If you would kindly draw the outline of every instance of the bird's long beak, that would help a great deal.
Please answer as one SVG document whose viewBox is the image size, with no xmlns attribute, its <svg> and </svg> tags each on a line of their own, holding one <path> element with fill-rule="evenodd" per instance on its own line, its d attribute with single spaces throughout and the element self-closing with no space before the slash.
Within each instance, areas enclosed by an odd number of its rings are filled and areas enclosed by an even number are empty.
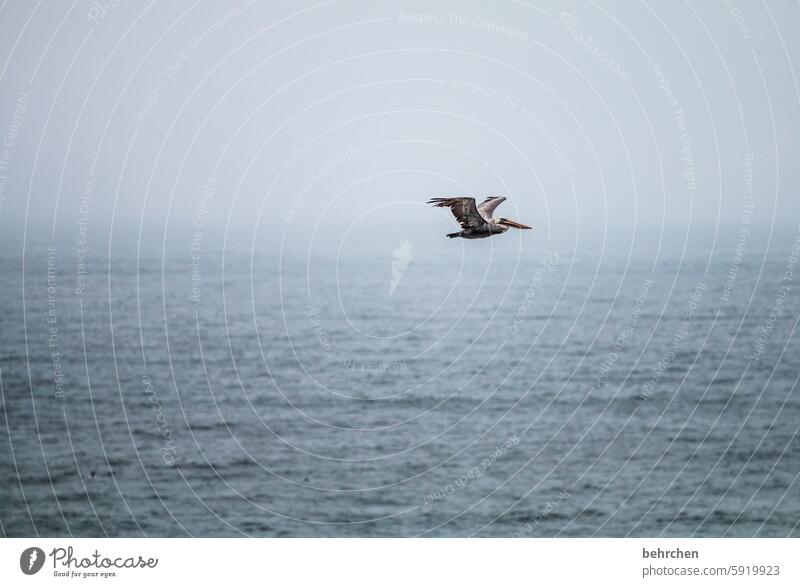
<svg viewBox="0 0 800 587">
<path fill-rule="evenodd" d="M 505 225 L 519 229 L 531 229 L 532 227 L 517 222 L 509 219 L 503 218 L 500 222 Z"/>
</svg>

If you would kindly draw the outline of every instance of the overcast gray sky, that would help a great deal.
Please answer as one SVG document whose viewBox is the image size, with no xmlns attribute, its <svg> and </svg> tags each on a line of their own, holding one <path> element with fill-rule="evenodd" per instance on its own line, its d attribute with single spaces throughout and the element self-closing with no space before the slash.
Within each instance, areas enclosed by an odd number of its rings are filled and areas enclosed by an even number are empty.
<svg viewBox="0 0 800 587">
<path fill-rule="evenodd" d="M 426 235 L 436 238 L 453 229 L 452 219 L 423 205 L 429 197 L 461 194 L 510 196 L 502 214 L 533 224 L 544 242 L 607 230 L 621 236 L 640 226 L 643 240 L 659 236 L 659 226 L 683 227 L 734 239 L 751 198 L 755 224 L 797 226 L 800 99 L 795 71 L 800 41 L 793 31 L 800 16 L 796 3 L 693 2 L 689 3 L 418 2 L 388 3 L 367 1 L 216 3 L 184 2 L 145 3 L 102 1 L 66 3 L 8 2 L 0 14 L 0 132 L 6 144 L 0 158 L 0 231 L 18 238 L 27 224 L 28 235 L 73 240 L 84 227 L 95 244 L 139 232 L 187 243 L 196 224 L 218 241 L 226 230 L 232 239 L 295 243 L 354 240 L 368 248 L 376 239 Z"/>
</svg>

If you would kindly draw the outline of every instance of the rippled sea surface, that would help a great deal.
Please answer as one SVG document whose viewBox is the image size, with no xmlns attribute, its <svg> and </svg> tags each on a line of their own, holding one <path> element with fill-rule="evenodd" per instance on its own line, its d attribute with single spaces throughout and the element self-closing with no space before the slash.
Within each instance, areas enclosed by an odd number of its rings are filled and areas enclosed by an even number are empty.
<svg viewBox="0 0 800 587">
<path fill-rule="evenodd" d="M 600 254 L 587 258 L 564 249 L 495 256 L 471 243 L 431 252 L 418 245 L 338 255 L 333 251 L 308 256 L 242 251 L 203 254 L 120 251 L 88 258 L 85 290 L 77 292 L 75 247 L 38 245 L 2 262 L 4 280 L 0 297 L 2 404 L 0 419 L 0 521 L 5 535 L 306 536 L 800 536 L 798 349 L 796 329 L 800 270 L 786 280 L 790 239 L 773 253 L 736 259 L 729 251 L 693 256 Z"/>
</svg>

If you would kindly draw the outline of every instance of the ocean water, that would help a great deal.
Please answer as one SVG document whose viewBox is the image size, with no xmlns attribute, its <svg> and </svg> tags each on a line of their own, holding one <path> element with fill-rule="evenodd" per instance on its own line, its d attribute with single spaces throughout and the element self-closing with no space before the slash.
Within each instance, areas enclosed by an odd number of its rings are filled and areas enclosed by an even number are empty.
<svg viewBox="0 0 800 587">
<path fill-rule="evenodd" d="M 335 251 L 277 254 L 275 250 L 204 251 L 194 259 L 187 246 L 172 252 L 124 250 L 86 256 L 79 269 L 73 245 L 35 245 L 1 259 L 4 278 L 0 300 L 0 379 L 3 385 L 0 429 L 0 521 L 7 536 L 800 536 L 798 349 L 796 326 L 800 308 L 790 239 L 765 254 L 724 252 L 680 256 L 536 249 L 502 256 L 478 243 L 436 249 L 403 244 L 340 255 Z"/>
</svg>

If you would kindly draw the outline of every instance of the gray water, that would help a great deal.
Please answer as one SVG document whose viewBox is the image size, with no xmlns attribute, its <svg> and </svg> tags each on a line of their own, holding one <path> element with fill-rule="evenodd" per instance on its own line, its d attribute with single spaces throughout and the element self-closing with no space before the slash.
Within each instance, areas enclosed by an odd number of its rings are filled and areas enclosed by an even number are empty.
<svg viewBox="0 0 800 587">
<path fill-rule="evenodd" d="M 86 258 L 86 288 L 77 293 L 75 245 L 54 245 L 49 290 L 47 243 L 2 258 L 0 357 L 3 413 L 0 417 L 0 519 L 4 535 L 82 536 L 798 536 L 798 442 L 797 275 L 788 276 L 793 235 L 760 254 L 748 252 L 739 260 L 730 249 L 686 255 L 666 250 L 657 255 L 614 251 L 528 250 L 500 256 L 484 243 L 413 245 L 391 293 L 394 242 L 345 255 L 332 251 L 281 253 L 275 249 L 202 252 L 193 264 L 188 246 L 166 253 L 128 248 Z"/>
</svg>

